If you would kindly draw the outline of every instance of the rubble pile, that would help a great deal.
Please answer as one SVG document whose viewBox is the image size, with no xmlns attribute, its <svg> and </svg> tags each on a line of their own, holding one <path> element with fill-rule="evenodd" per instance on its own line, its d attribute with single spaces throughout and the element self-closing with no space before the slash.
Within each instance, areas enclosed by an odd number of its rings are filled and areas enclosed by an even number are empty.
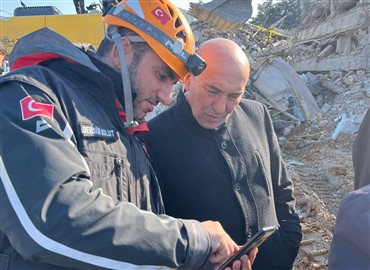
<svg viewBox="0 0 370 270">
<path fill-rule="evenodd" d="M 293 31 L 296 40 L 294 42 L 297 48 L 300 53 L 295 55 L 290 64 L 299 72 L 311 71 L 356 70 L 361 70 L 369 68 L 370 50 L 369 44 L 370 36 L 369 30 L 370 20 L 370 4 L 368 0 L 352 0 L 340 1 L 328 0 L 320 1 L 305 1 L 304 13 L 308 15 L 303 22 L 301 26 Z"/>
</svg>

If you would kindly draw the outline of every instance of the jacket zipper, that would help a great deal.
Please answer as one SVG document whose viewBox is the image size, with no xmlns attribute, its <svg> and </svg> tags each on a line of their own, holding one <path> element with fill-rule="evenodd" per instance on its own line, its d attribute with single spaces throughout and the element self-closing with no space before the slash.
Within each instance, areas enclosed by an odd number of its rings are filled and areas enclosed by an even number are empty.
<svg viewBox="0 0 370 270">
<path fill-rule="evenodd" d="M 122 181 L 122 177 L 123 171 L 122 173 L 123 167 L 123 162 L 121 158 L 115 160 L 116 164 L 116 167 L 118 167 L 117 178 L 117 197 L 119 201 L 122 201 L 123 192 Z"/>
</svg>

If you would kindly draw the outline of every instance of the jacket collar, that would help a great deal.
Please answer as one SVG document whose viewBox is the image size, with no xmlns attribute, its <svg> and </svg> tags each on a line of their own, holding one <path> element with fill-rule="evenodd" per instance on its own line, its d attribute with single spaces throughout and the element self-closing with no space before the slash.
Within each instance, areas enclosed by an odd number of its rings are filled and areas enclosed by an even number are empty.
<svg viewBox="0 0 370 270">
<path fill-rule="evenodd" d="M 181 120 L 189 124 L 189 126 L 193 127 L 195 131 L 200 132 L 204 134 L 210 134 L 215 130 L 206 129 L 199 125 L 199 124 L 196 119 L 193 115 L 190 105 L 186 97 L 185 91 L 180 91 L 177 97 L 177 101 L 176 105 L 179 106 L 180 114 L 183 119 Z"/>
</svg>

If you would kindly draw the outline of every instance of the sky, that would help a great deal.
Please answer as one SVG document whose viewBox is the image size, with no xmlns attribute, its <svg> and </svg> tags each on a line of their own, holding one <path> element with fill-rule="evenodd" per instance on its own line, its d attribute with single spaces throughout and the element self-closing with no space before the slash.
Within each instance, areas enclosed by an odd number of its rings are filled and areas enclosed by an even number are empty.
<svg viewBox="0 0 370 270">
<path fill-rule="evenodd" d="M 75 10 L 73 0 L 56 0 L 52 1 L 48 0 L 37 0 L 39 1 L 31 0 L 22 0 L 26 6 L 38 6 L 42 5 L 46 6 L 51 5 L 56 7 L 64 14 L 76 14 Z M 14 9 L 21 6 L 20 4 L 20 0 L 0 0 L 0 16 L 8 17 L 13 15 Z M 171 0 L 175 5 L 188 11 L 189 6 L 189 2 L 193 2 L 197 3 L 199 0 Z M 257 11 L 257 5 L 263 2 L 263 0 L 252 0 L 253 10 L 253 15 L 255 15 Z M 85 7 L 93 3 L 98 3 L 100 0 L 93 1 L 95 0 L 85 0 Z M 209 0 L 203 0 L 204 3 L 211 1 Z M 244 0 L 239 0 L 242 1 Z"/>
</svg>

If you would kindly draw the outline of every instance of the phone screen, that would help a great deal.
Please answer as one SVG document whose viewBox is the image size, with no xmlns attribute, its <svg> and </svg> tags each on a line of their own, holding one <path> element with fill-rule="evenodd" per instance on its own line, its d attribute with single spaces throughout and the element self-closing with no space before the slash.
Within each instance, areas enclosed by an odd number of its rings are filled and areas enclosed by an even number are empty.
<svg viewBox="0 0 370 270">
<path fill-rule="evenodd" d="M 271 227 L 267 227 L 263 228 L 255 234 L 241 247 L 239 251 L 232 255 L 219 269 L 219 270 L 223 270 L 227 267 L 231 267 L 234 261 L 239 259 L 242 255 L 247 254 L 254 248 L 255 248 L 259 246 L 278 229 L 274 226 Z"/>
</svg>

